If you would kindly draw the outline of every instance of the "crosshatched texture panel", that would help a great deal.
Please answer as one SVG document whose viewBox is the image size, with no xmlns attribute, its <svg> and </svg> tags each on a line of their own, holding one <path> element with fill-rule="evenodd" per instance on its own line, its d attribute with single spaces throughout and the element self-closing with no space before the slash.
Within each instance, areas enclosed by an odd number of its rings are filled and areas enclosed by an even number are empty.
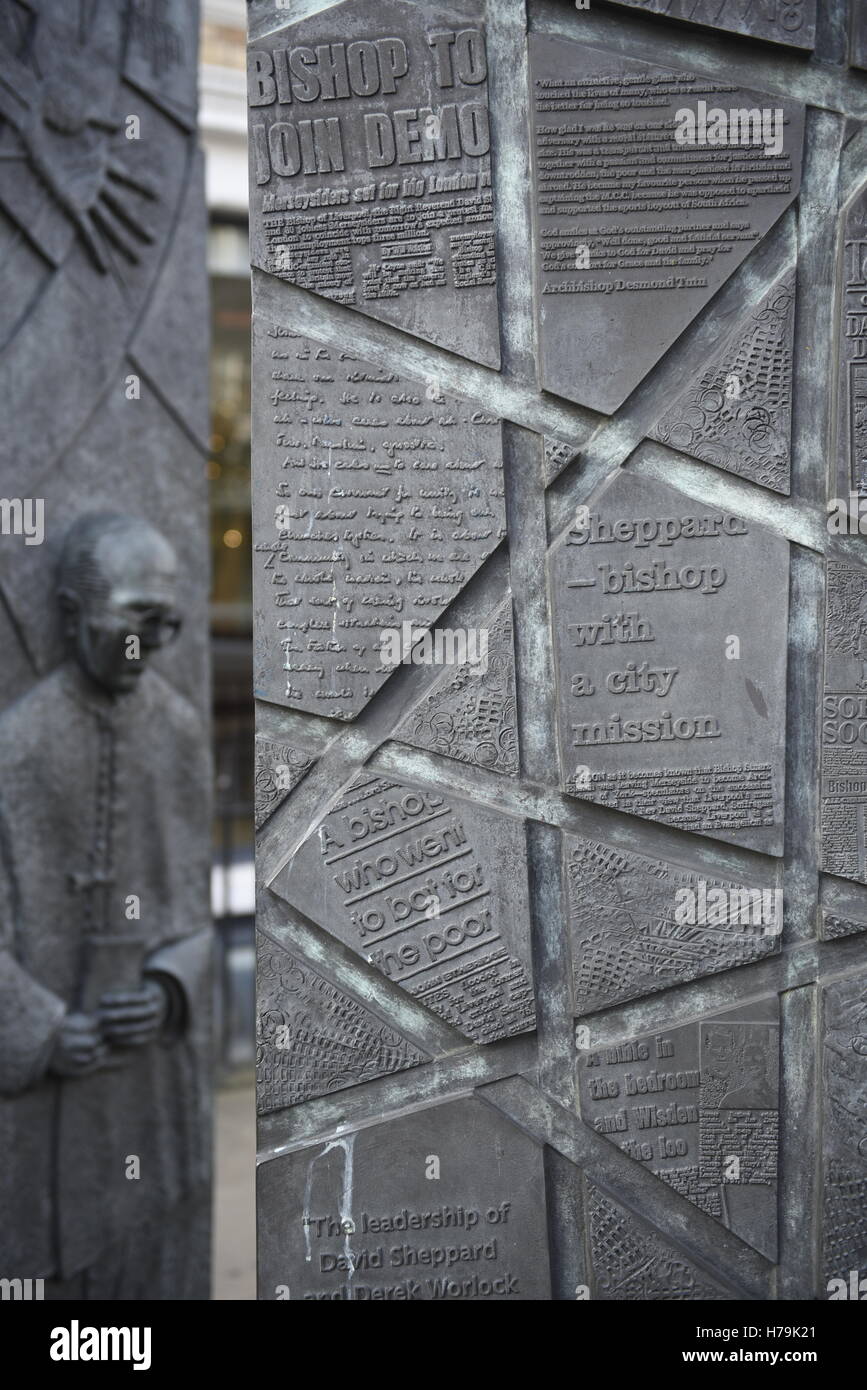
<svg viewBox="0 0 867 1390">
<path fill-rule="evenodd" d="M 564 861 L 569 905 L 575 1013 L 579 1015 L 756 960 L 778 949 L 782 923 L 782 894 L 772 887 L 739 884 L 689 871 L 676 864 L 623 851 L 600 842 L 564 836 Z"/>
<path fill-rule="evenodd" d="M 508 600 L 483 624 L 475 638 L 473 660 L 446 667 L 433 688 L 399 726 L 395 736 L 401 741 L 451 757 L 465 763 L 512 776 L 518 773 L 517 716 L 513 631 L 511 604 Z"/>
<path fill-rule="evenodd" d="M 378 1018 L 369 1007 L 352 997 L 268 937 L 260 936 L 257 954 L 257 1106 L 261 1112 L 276 1110 L 417 1065 L 426 1058 L 398 1031 Z"/>
<path fill-rule="evenodd" d="M 558 439 L 546 437 L 544 443 L 544 466 L 546 482 L 552 482 L 564 468 L 576 461 L 580 452 L 576 447 Z"/>
<path fill-rule="evenodd" d="M 777 492 L 789 493 L 791 453 L 792 364 L 795 306 L 794 274 L 789 274 L 779 280 L 761 300 L 745 324 L 736 327 L 701 372 L 650 432 L 653 438 L 725 470 L 747 478 Z"/>
<path fill-rule="evenodd" d="M 636 815 L 775 854 L 782 853 L 788 547 L 784 540 L 728 511 L 696 501 L 662 484 L 620 473 L 606 483 L 554 547 L 549 565 L 556 656 L 562 774 L 568 792 Z M 768 597 L 767 621 L 760 635 L 746 617 L 757 592 Z"/>
<path fill-rule="evenodd" d="M 351 349 L 329 348 L 275 324 L 256 321 L 253 352 L 270 367 L 254 375 L 254 416 L 260 457 L 254 494 L 254 601 L 257 617 L 255 676 L 257 694 L 272 701 L 340 719 L 352 719 L 393 671 L 420 631 L 432 626 L 505 534 L 501 423 L 487 410 L 359 358 Z"/>
<path fill-rule="evenodd" d="M 259 1168 L 259 1200 L 266 1203 L 272 1219 L 260 1234 L 260 1282 L 263 1297 L 343 1301 L 524 1301 L 550 1298 L 545 1233 L 546 1225 L 541 1146 L 475 1098 L 462 1098 L 364 1128 L 274 1160 Z"/>
<path fill-rule="evenodd" d="M 380 0 L 374 8 L 347 3 L 262 38 L 250 50 L 251 239 L 253 265 L 491 367 L 500 366 L 485 36 L 482 10 Z"/>
<path fill-rule="evenodd" d="M 473 807 L 471 803 L 396 781 L 363 774 L 308 838 L 272 887 L 435 1013 L 479 1042 L 532 1030 L 535 1021 L 523 824 Z"/>
<path fill-rule="evenodd" d="M 275 741 L 260 735 L 256 738 L 255 751 L 255 821 L 257 828 L 261 827 L 273 812 L 286 798 L 315 762 L 315 756 L 293 743 Z"/>
<path fill-rule="evenodd" d="M 632 1215 L 591 1185 L 589 1193 L 588 1216 L 592 1257 L 593 1292 L 596 1298 L 608 1301 L 725 1301 L 735 1296 L 710 1280 L 686 1257 L 646 1228 Z"/>
<path fill-rule="evenodd" d="M 804 108 L 691 72 L 666 70 L 558 38 L 535 35 L 530 38 L 534 199 L 541 386 L 607 414 L 617 409 L 739 265 L 797 195 L 799 191 Z M 696 123 L 702 114 L 763 109 L 779 110 L 778 143 L 765 149 L 728 141 L 724 161 Z M 693 113 L 693 143 L 679 143 L 680 111 Z"/>
<path fill-rule="evenodd" d="M 843 936 L 854 935 L 867 930 L 867 921 L 860 921 L 834 913 L 825 911 L 823 915 L 823 939 L 828 940 L 833 940 Z"/>
</svg>

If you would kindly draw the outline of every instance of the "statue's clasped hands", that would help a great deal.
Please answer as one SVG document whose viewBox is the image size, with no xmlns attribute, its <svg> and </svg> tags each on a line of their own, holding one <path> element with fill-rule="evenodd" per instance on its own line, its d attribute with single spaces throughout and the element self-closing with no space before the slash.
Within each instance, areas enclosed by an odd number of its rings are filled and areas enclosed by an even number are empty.
<svg viewBox="0 0 867 1390">
<path fill-rule="evenodd" d="M 70 1077 L 86 1074 L 104 1066 L 114 1049 L 140 1047 L 154 1042 L 162 1030 L 168 1011 L 168 998 L 162 986 L 155 980 L 146 979 L 139 988 L 112 991 L 103 995 L 96 1013 L 69 1012 L 65 1017 L 56 1040 L 50 1063 L 50 1070 L 56 1075 Z"/>
</svg>

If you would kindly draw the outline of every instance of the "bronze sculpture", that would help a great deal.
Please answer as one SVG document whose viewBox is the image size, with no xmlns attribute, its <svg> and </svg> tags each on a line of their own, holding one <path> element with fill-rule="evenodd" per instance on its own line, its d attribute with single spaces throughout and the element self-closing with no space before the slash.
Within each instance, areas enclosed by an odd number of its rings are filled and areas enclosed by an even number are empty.
<svg viewBox="0 0 867 1390">
<path fill-rule="evenodd" d="M 208 1297 L 209 999 L 208 863 L 195 831 L 208 793 L 208 770 L 199 715 L 148 662 L 180 627 L 174 604 L 176 561 L 169 543 L 145 521 L 119 514 L 95 512 L 73 523 L 62 551 L 58 590 L 69 650 L 69 658 L 0 717 L 0 1140 L 5 1157 L 0 1185 L 5 1274 L 44 1279 L 47 1298 L 204 1298 Z"/>
</svg>

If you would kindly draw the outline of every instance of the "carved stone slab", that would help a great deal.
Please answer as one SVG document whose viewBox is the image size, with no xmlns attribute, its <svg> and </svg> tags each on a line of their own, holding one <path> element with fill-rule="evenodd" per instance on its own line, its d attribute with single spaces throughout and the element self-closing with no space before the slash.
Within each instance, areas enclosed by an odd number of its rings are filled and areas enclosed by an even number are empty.
<svg viewBox="0 0 867 1390">
<path fill-rule="evenodd" d="M 584 838 L 565 836 L 564 859 L 569 908 L 575 1012 L 578 1016 L 758 959 L 779 948 L 782 914 L 781 896 L 773 890 L 697 874 L 669 861 L 649 858 Z"/>
<path fill-rule="evenodd" d="M 521 823 L 428 789 L 363 773 L 305 842 L 270 886 L 440 1017 L 481 1043 L 533 1029 L 535 1023 L 524 829 Z"/>
<path fill-rule="evenodd" d="M 607 1301 L 726 1301 L 734 1296 L 710 1280 L 686 1257 L 592 1185 L 588 1184 L 588 1212 L 595 1298 Z"/>
<path fill-rule="evenodd" d="M 783 539 L 723 509 L 702 503 L 665 485 L 620 472 L 607 481 L 552 550 L 549 563 L 557 673 L 562 777 L 567 792 L 626 812 L 773 854 L 782 854 L 788 569 L 788 545 Z M 748 619 L 761 595 L 764 619 L 760 632 Z"/>
<path fill-rule="evenodd" d="M 401 1034 L 372 1011 L 269 938 L 260 935 L 257 953 L 257 1108 L 264 1114 L 420 1064 L 428 1059 Z"/>
<path fill-rule="evenodd" d="M 816 12 L 817 0 L 764 0 L 757 5 L 754 0 L 609 0 L 615 4 L 628 6 L 645 14 L 663 15 L 670 18 L 692 22 L 737 34 L 805 49 L 812 49 L 815 41 Z"/>
<path fill-rule="evenodd" d="M 256 738 L 255 756 L 256 760 L 255 779 L 255 823 L 258 830 L 273 812 L 285 799 L 315 762 L 314 756 L 297 746 L 272 740 L 258 734 Z"/>
<path fill-rule="evenodd" d="M 867 185 L 849 202 L 842 215 L 838 266 L 837 327 L 837 413 L 836 486 L 837 495 L 845 499 L 851 491 L 862 497 L 867 496 L 867 354 L 867 315 L 864 298 L 867 293 Z"/>
<path fill-rule="evenodd" d="M 490 617 L 482 630 L 485 635 L 484 659 L 446 668 L 430 694 L 423 698 L 398 727 L 394 736 L 402 742 L 510 776 L 518 775 L 517 714 L 511 600 L 507 600 Z"/>
<path fill-rule="evenodd" d="M 381 1122 L 265 1163 L 259 1169 L 259 1192 L 269 1219 L 259 1229 L 260 1296 L 266 1298 L 341 1301 L 521 1301 L 550 1299 L 542 1147 L 478 1099 L 463 1098 Z"/>
<path fill-rule="evenodd" d="M 794 328 L 795 279 L 793 272 L 781 278 L 761 300 L 745 324 L 738 324 L 701 372 L 650 432 L 653 438 L 715 466 L 747 478 L 777 492 L 789 494 L 791 461 L 792 359 Z"/>
<path fill-rule="evenodd" d="M 579 1062 L 579 1101 L 582 1115 L 596 1130 L 707 1213 L 772 1260 L 776 1256 L 779 1032 L 777 999 L 747 1006 L 648 1037 L 638 1037 L 596 1049 L 591 1045 Z"/>
<path fill-rule="evenodd" d="M 530 35 L 530 49 L 537 300 L 543 388 L 608 414 L 616 410 L 755 246 L 799 192 L 804 108 L 689 72 L 668 70 L 559 38 Z M 708 129 L 729 135 L 729 111 L 769 111 L 769 146 L 681 144 L 675 138 L 679 112 L 725 112 L 726 132 L 709 118 Z"/>
<path fill-rule="evenodd" d="M 487 61 L 481 6 L 462 6 L 460 16 L 446 6 L 379 0 L 375 8 L 347 3 L 253 41 L 249 56 L 251 232 L 252 265 L 484 364 L 500 366 L 487 89 Z"/>
<path fill-rule="evenodd" d="M 352 719 L 394 670 L 385 634 L 393 634 L 404 652 L 420 633 L 432 625 L 505 535 L 501 422 L 482 408 L 394 373 L 263 320 L 254 324 L 254 434 L 259 465 L 254 493 L 254 599 L 257 615 L 255 674 L 257 693 L 270 701 L 341 719 Z"/>
<path fill-rule="evenodd" d="M 821 817 L 822 867 L 828 872 L 867 884 L 867 640 L 864 635 L 867 618 L 867 569 L 828 561 L 826 569 L 824 676 L 822 711 L 822 738 Z"/>
<path fill-rule="evenodd" d="M 867 976 L 861 974 L 828 986 L 824 992 L 824 1038 L 823 1061 L 824 1097 L 824 1182 L 823 1247 L 826 1279 L 842 1279 L 849 1285 L 850 1271 L 858 1271 L 859 1278 L 867 1275 Z"/>
</svg>

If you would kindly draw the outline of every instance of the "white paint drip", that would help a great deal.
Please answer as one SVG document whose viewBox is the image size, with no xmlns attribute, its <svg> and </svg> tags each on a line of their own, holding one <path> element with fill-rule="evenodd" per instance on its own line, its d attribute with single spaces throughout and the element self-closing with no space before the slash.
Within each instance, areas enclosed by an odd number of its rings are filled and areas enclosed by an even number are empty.
<svg viewBox="0 0 867 1390">
<path fill-rule="evenodd" d="M 351 1300 L 354 1269 L 354 1257 L 351 1245 L 351 1237 L 356 1229 L 352 1214 L 355 1134 L 350 1132 L 346 1137 L 329 1141 L 323 1149 L 310 1160 L 307 1171 L 302 1219 L 305 1243 L 305 1261 L 309 1264 L 312 1260 L 311 1235 L 311 1211 L 313 1176 L 316 1163 L 334 1149 L 342 1149 L 344 1157 L 343 1176 L 339 1216 L 344 1235 L 344 1254 L 347 1266 L 347 1295 Z"/>
</svg>

